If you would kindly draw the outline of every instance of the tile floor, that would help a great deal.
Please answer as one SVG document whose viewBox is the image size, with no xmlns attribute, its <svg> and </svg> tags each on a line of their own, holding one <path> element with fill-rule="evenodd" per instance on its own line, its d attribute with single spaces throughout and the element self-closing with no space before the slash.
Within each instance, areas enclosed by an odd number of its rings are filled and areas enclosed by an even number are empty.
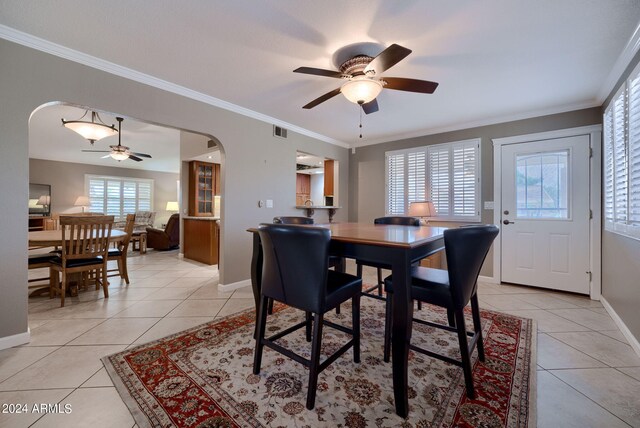
<svg viewBox="0 0 640 428">
<path fill-rule="evenodd" d="M 143 256 L 137 255 L 130 257 L 130 286 L 112 277 L 109 299 L 104 299 L 101 292 L 83 290 L 78 297 L 67 298 L 65 308 L 59 308 L 59 299 L 29 298 L 29 321 L 32 341 L 27 345 L 0 351 L 0 403 L 50 403 L 71 404 L 72 412 L 68 414 L 0 414 L 0 427 L 135 427 L 134 422 L 101 364 L 99 358 L 139 343 L 150 341 L 253 306 L 252 291 L 248 288 L 225 293 L 217 291 L 218 273 L 216 268 L 178 258 L 176 252 L 150 252 Z M 615 427 L 640 426 L 640 358 L 635 354 L 600 303 L 578 296 L 518 286 L 480 284 L 480 307 L 535 319 L 538 326 L 537 359 L 537 418 L 539 427 Z M 375 282 L 375 270 L 365 271 L 365 280 Z M 355 272 L 352 263 L 347 269 Z M 40 276 L 36 270 L 29 275 Z"/>
</svg>

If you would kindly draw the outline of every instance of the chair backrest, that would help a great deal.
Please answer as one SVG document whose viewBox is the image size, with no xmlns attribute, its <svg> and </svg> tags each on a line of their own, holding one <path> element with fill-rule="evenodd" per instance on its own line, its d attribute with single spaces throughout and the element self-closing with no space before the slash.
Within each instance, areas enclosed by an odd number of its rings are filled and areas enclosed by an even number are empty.
<svg viewBox="0 0 640 428">
<path fill-rule="evenodd" d="M 449 229 L 444 232 L 444 238 L 450 286 L 454 305 L 456 309 L 461 309 L 467 305 L 471 297 L 475 293 L 477 285 L 477 279 L 486 256 L 499 230 L 495 225 L 464 226 L 456 229 Z"/>
<path fill-rule="evenodd" d="M 387 217 L 382 217 L 374 219 L 374 224 L 396 225 L 413 226 L 420 226 L 420 219 L 415 217 L 399 216 L 385 216 Z"/>
<path fill-rule="evenodd" d="M 295 216 L 279 216 L 273 218 L 273 224 L 302 224 L 306 225 L 310 224 L 314 224 L 314 219 L 309 217 Z"/>
<path fill-rule="evenodd" d="M 330 233 L 329 229 L 318 227 L 303 227 L 296 225 L 268 224 L 260 224 L 259 231 L 264 256 L 263 263 L 262 286 L 262 294 L 301 310 L 319 313 L 325 311 L 326 285 L 328 270 L 328 253 L 330 238 Z"/>
<path fill-rule="evenodd" d="M 114 220 L 114 216 L 60 216 L 60 221 L 62 237 L 62 242 L 68 242 L 68 244 L 62 246 L 62 257 L 63 261 L 67 260 L 91 258 L 102 256 L 106 260 L 111 232 Z"/>
<path fill-rule="evenodd" d="M 120 240 L 119 249 L 124 253 L 126 253 L 131 239 L 135 224 L 135 214 L 126 214 L 126 221 L 124 229 L 126 236 L 121 242 Z"/>
</svg>

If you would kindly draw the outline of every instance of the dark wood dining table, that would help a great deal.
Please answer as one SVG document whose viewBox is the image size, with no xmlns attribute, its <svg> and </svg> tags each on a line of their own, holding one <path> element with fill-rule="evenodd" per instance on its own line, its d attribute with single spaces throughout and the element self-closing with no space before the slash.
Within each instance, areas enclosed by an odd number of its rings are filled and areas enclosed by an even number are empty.
<svg viewBox="0 0 640 428">
<path fill-rule="evenodd" d="M 392 363 L 394 396 L 396 412 L 400 417 L 407 418 L 409 409 L 408 400 L 408 363 L 409 347 L 412 331 L 413 306 L 410 292 L 411 264 L 443 249 L 444 245 L 443 233 L 446 228 L 418 226 L 379 225 L 359 223 L 333 223 L 319 226 L 331 229 L 330 255 L 390 265 L 394 281 L 392 328 Z M 260 295 L 263 257 L 259 235 L 256 227 L 247 230 L 253 233 L 253 254 L 251 266 L 251 277 L 254 296 L 257 309 Z"/>
</svg>

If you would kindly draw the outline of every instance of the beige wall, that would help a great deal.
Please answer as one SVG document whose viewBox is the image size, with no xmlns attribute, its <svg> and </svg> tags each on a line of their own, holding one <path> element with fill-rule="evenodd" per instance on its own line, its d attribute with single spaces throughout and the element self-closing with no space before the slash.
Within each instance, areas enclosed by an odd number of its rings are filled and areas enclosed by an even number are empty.
<svg viewBox="0 0 640 428">
<path fill-rule="evenodd" d="M 373 218 L 385 216 L 385 163 L 385 152 L 429 145 L 477 138 L 481 138 L 481 201 L 493 201 L 493 152 L 492 139 L 575 127 L 602 123 L 599 107 L 582 110 L 474 128 L 395 141 L 357 148 L 356 153 L 350 155 L 350 187 L 349 191 L 350 221 L 373 222 Z M 493 277 L 492 252 L 490 252 L 480 274 Z M 482 205 L 481 222 L 493 223 L 493 210 L 485 210 Z M 455 223 L 430 222 L 436 225 L 455 225 Z"/>
<path fill-rule="evenodd" d="M 167 201 L 177 201 L 177 182 L 179 178 L 179 174 L 124 168 L 100 166 L 36 159 L 29 159 L 29 183 L 50 184 L 52 187 L 52 196 L 51 213 L 81 212 L 81 208 L 73 205 L 77 197 L 85 194 L 85 174 L 150 179 L 154 179 L 153 196 L 153 209 L 156 213 L 155 223 L 157 227 L 166 222 L 172 213 L 165 211 Z"/>
<path fill-rule="evenodd" d="M 295 208 L 295 169 L 296 149 L 341 161 L 340 194 L 348 198 L 348 153 L 346 149 L 292 132 L 286 140 L 273 137 L 271 124 L 260 121 L 50 55 L 0 39 L 0 92 L 2 99 L 0 106 L 0 145 L 2 152 L 0 159 L 0 194 L 5 202 L 0 205 L 0 234 L 4 243 L 0 248 L 0 271 L 2 294 L 0 301 L 0 339 L 27 332 L 27 200 L 29 177 L 28 146 L 28 122 L 32 111 L 47 103 L 61 101 L 116 113 L 136 119 L 215 136 L 221 141 L 224 153 L 222 168 L 222 236 L 220 278 L 221 284 L 229 284 L 250 279 L 251 236 L 245 230 L 278 215 L 300 214 Z M 342 207 L 336 215 L 337 220 L 346 221 L 349 209 L 343 198 Z M 257 200 L 274 199 L 274 209 L 258 208 Z"/>
<path fill-rule="evenodd" d="M 640 340 L 640 253 L 640 241 L 603 230 L 602 239 L 602 295 L 622 320 L 636 339 Z M 640 63 L 640 53 L 638 53 L 625 71 L 605 102 L 604 107 L 608 105 L 610 100 L 635 67 Z"/>
</svg>

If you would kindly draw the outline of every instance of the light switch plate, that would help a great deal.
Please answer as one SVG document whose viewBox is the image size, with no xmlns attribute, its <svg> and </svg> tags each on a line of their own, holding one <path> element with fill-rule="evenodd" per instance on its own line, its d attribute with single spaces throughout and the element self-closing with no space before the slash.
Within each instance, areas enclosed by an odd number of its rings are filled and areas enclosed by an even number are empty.
<svg viewBox="0 0 640 428">
<path fill-rule="evenodd" d="M 484 201 L 484 209 L 487 210 L 493 210 L 494 208 L 494 201 Z"/>
<path fill-rule="evenodd" d="M 266 208 L 273 208 L 273 200 L 267 199 L 266 202 Z"/>
</svg>

